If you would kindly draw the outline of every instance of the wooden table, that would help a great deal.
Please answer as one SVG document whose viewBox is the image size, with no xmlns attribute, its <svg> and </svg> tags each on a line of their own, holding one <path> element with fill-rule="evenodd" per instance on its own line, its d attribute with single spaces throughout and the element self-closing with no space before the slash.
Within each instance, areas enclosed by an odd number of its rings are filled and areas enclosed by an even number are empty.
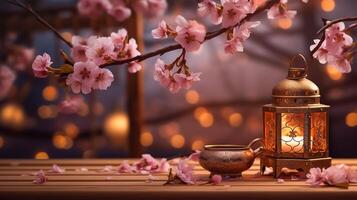
<svg viewBox="0 0 357 200">
<path fill-rule="evenodd" d="M 311 199 L 332 199 L 336 200 L 357 199 L 357 184 L 350 185 L 349 189 L 342 189 L 331 187 L 311 188 L 303 180 L 293 181 L 289 178 L 283 183 L 279 183 L 270 176 L 261 176 L 257 175 L 259 168 L 259 160 L 256 161 L 251 169 L 243 174 L 243 178 L 233 180 L 225 181 L 221 184 L 216 186 L 209 185 L 199 186 L 178 185 L 162 186 L 167 178 L 167 174 L 155 174 L 153 182 L 146 182 L 148 175 L 134 174 L 118 174 L 97 172 L 106 165 L 111 165 L 116 166 L 123 160 L 113 159 L 105 159 L 85 160 L 81 159 L 65 160 L 0 160 L 0 200 L 11 199 L 49 199 L 53 200 L 58 199 L 64 200 L 73 199 L 96 199 L 100 200 L 109 199 L 123 200 L 136 199 L 154 199 L 161 200 L 168 199 L 172 200 L 177 199 L 183 200 L 190 199 L 215 199 L 226 200 L 230 199 L 241 200 L 252 199 L 256 200 L 263 199 L 285 199 L 289 200 L 294 199 L 306 200 Z M 32 183 L 34 176 L 23 175 L 36 171 L 40 169 L 47 170 L 51 168 L 52 164 L 57 164 L 66 169 L 65 174 L 58 174 L 48 175 L 48 182 L 42 185 Z M 333 159 L 334 164 L 344 163 L 353 166 L 357 166 L 357 159 Z M 195 169 L 195 173 L 205 178 L 209 173 L 196 164 Z M 88 168 L 89 172 L 79 172 L 75 170 L 83 167 Z"/>
</svg>

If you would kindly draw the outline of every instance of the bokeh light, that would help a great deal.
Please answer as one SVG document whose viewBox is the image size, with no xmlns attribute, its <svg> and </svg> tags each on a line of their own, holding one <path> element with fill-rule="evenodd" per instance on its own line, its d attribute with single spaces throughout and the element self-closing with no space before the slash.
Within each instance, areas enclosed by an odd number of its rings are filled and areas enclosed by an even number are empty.
<svg viewBox="0 0 357 200">
<path fill-rule="evenodd" d="M 148 131 L 144 132 L 143 132 L 140 137 L 140 144 L 145 147 L 148 147 L 152 145 L 154 140 L 153 137 L 152 133 Z"/>
<path fill-rule="evenodd" d="M 5 125 L 15 127 L 13 128 L 18 128 L 22 126 L 24 122 L 25 118 L 25 114 L 23 110 L 19 105 L 11 103 L 5 105 L 1 108 L 0 115 L 0 122 Z"/>
<path fill-rule="evenodd" d="M 70 149 L 73 145 L 73 140 L 68 136 L 61 133 L 58 133 L 54 134 L 52 141 L 54 146 L 59 149 Z"/>
<path fill-rule="evenodd" d="M 331 65 L 327 65 L 326 68 L 327 76 L 328 74 L 329 78 L 336 81 L 341 79 L 342 78 L 342 74 L 341 72 L 337 70 L 337 68 Z"/>
<path fill-rule="evenodd" d="M 347 114 L 345 120 L 347 126 L 352 127 L 356 127 L 357 125 L 357 112 L 351 112 Z"/>
<path fill-rule="evenodd" d="M 209 111 L 205 108 L 203 107 L 199 107 L 195 109 L 194 112 L 194 116 L 198 121 L 200 117 L 203 113 L 205 113 Z"/>
<path fill-rule="evenodd" d="M 289 18 L 280 18 L 282 19 L 278 19 L 277 23 L 280 28 L 283 29 L 288 29 L 292 27 L 293 21 Z"/>
<path fill-rule="evenodd" d="M 201 126 L 205 128 L 208 128 L 212 126 L 214 122 L 214 118 L 212 114 L 209 112 L 204 112 L 206 113 L 202 113 L 199 118 L 198 120 Z"/>
<path fill-rule="evenodd" d="M 228 119 L 229 123 L 232 127 L 238 127 L 242 124 L 243 118 L 241 114 L 239 113 L 234 113 L 230 115 Z"/>
<path fill-rule="evenodd" d="M 321 3 L 321 9 L 326 12 L 330 12 L 334 10 L 336 5 L 334 0 L 322 0 Z"/>
<path fill-rule="evenodd" d="M 48 119 L 57 117 L 58 113 L 58 109 L 57 106 L 53 105 L 43 105 L 38 108 L 38 114 L 40 118 L 44 119 Z"/>
<path fill-rule="evenodd" d="M 72 138 L 76 138 L 77 137 L 79 133 L 79 129 L 77 125 L 71 122 L 65 124 L 63 129 L 66 135 Z"/>
<path fill-rule="evenodd" d="M 108 116 L 105 120 L 104 124 L 104 128 L 105 132 L 109 137 L 114 138 L 121 138 L 125 137 L 128 133 L 129 123 L 128 118 L 126 114 L 121 112 L 117 112 Z"/>
<path fill-rule="evenodd" d="M 48 86 L 44 88 L 42 92 L 42 95 L 45 100 L 49 101 L 53 101 L 57 99 L 58 97 L 58 91 L 56 87 L 52 86 Z"/>
<path fill-rule="evenodd" d="M 203 149 L 204 143 L 202 140 L 198 139 L 196 141 L 195 139 L 192 143 L 191 148 L 193 150 L 199 150 Z"/>
<path fill-rule="evenodd" d="M 185 97 L 186 101 L 190 104 L 197 104 L 199 101 L 200 97 L 198 92 L 194 90 L 189 90 L 188 92 L 187 90 Z"/>
<path fill-rule="evenodd" d="M 49 159 L 49 156 L 46 152 L 40 151 L 36 153 L 34 157 L 36 159 L 42 160 Z"/>
<path fill-rule="evenodd" d="M 176 134 L 172 136 L 170 140 L 170 143 L 172 147 L 177 148 L 182 148 L 185 144 L 185 139 L 183 135 L 179 134 Z"/>
</svg>

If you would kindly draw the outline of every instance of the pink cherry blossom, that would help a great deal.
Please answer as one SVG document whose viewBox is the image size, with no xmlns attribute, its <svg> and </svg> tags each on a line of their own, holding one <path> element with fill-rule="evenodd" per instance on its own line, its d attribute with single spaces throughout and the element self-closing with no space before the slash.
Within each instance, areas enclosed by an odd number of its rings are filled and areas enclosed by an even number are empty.
<svg viewBox="0 0 357 200">
<path fill-rule="evenodd" d="M 96 39 L 87 50 L 86 53 L 87 58 L 95 63 L 95 64 L 100 65 L 101 65 L 111 60 L 114 55 L 114 47 L 115 49 L 112 39 L 109 37 L 100 37 Z"/>
<path fill-rule="evenodd" d="M 183 182 L 187 184 L 193 184 L 196 182 L 196 178 L 194 176 L 193 171 L 194 167 L 192 164 L 188 163 L 188 160 L 186 159 L 180 159 L 178 164 L 176 168 L 175 169 L 175 173 L 178 178 Z"/>
<path fill-rule="evenodd" d="M 6 97 L 10 90 L 16 78 L 16 74 L 10 68 L 6 66 L 0 66 L 0 89 L 1 87 L 0 94 L 0 100 Z"/>
<path fill-rule="evenodd" d="M 322 172 L 320 168 L 311 168 L 309 172 L 309 173 L 305 176 L 309 179 L 305 182 L 313 186 L 317 186 L 322 184 L 324 181 L 324 177 L 322 176 Z"/>
<path fill-rule="evenodd" d="M 125 45 L 125 41 L 127 37 L 127 30 L 123 28 L 121 29 L 119 29 L 117 33 L 113 32 L 112 34 L 111 32 L 111 38 L 116 50 L 117 51 L 118 51 L 122 50 Z"/>
<path fill-rule="evenodd" d="M 73 114 L 78 112 L 80 108 L 80 107 L 83 103 L 83 97 L 79 95 L 73 95 L 68 97 L 63 101 L 59 104 L 58 109 L 60 113 L 69 114 Z"/>
<path fill-rule="evenodd" d="M 158 161 L 149 154 L 143 154 L 142 157 L 142 159 L 138 162 L 133 165 L 136 167 L 136 171 L 139 172 L 143 174 L 153 172 L 166 172 L 168 171 L 170 166 L 169 165 L 166 159 L 162 159 Z"/>
<path fill-rule="evenodd" d="M 82 62 L 86 62 L 87 60 L 86 52 L 88 48 L 89 47 L 82 45 L 78 45 L 80 46 L 74 46 L 71 50 L 71 55 L 74 61 L 77 62 L 81 61 Z"/>
<path fill-rule="evenodd" d="M 268 19 L 279 19 L 286 18 L 290 19 L 294 18 L 297 12 L 296 10 L 288 10 L 287 1 L 288 0 L 281 0 L 280 3 L 276 4 L 269 9 L 267 13 Z"/>
<path fill-rule="evenodd" d="M 191 154 L 188 158 L 190 160 L 197 162 L 199 161 L 199 159 L 201 151 L 197 150 L 195 150 L 195 152 Z"/>
<path fill-rule="evenodd" d="M 180 85 L 180 87 L 187 89 L 191 88 L 193 83 L 201 80 L 200 79 L 201 72 L 198 73 L 191 73 L 190 75 L 179 73 L 181 74 L 175 74 L 174 77 L 175 81 Z"/>
<path fill-rule="evenodd" d="M 52 169 L 48 171 L 51 173 L 56 173 L 61 174 L 65 173 L 66 170 L 63 168 L 62 168 L 59 166 L 55 164 L 53 164 L 52 167 Z"/>
<path fill-rule="evenodd" d="M 210 181 L 213 185 L 217 185 L 221 183 L 222 181 L 222 177 L 223 176 L 219 175 L 216 174 L 212 176 Z"/>
<path fill-rule="evenodd" d="M 101 170 L 100 168 L 99 172 L 111 172 L 115 171 L 114 167 L 110 165 L 108 165 L 104 166 Z"/>
<path fill-rule="evenodd" d="M 169 85 L 171 81 L 170 76 L 170 71 L 167 69 L 166 69 L 164 61 L 163 61 L 159 58 L 158 58 L 155 64 L 154 79 L 154 80 L 159 81 L 162 86 L 167 88 Z"/>
<path fill-rule="evenodd" d="M 81 15 L 84 15 L 90 17 L 96 17 L 103 13 L 104 12 L 108 12 L 112 7 L 112 5 L 109 0 L 80 0 L 77 5 L 78 10 Z"/>
<path fill-rule="evenodd" d="M 48 76 L 48 69 L 53 62 L 51 60 L 51 56 L 46 53 L 45 52 L 42 56 L 40 55 L 36 56 L 36 57 L 32 65 L 32 67 L 35 77 L 42 78 L 44 78 Z"/>
<path fill-rule="evenodd" d="M 153 30 L 152 29 L 152 34 L 153 38 L 158 39 L 168 38 L 168 27 L 165 21 L 163 19 L 159 24 L 158 28 L 157 28 Z"/>
<path fill-rule="evenodd" d="M 140 51 L 137 50 L 138 46 L 135 39 L 131 38 L 125 48 L 126 56 L 126 58 L 132 58 L 141 55 Z M 138 62 L 134 61 L 128 64 L 128 71 L 131 73 L 135 73 L 141 70 L 142 68 L 142 67 Z"/>
<path fill-rule="evenodd" d="M 141 70 L 142 68 L 142 66 L 137 62 L 132 62 L 128 64 L 128 72 L 131 73 L 135 73 Z"/>
<path fill-rule="evenodd" d="M 93 84 L 92 89 L 106 90 L 111 84 L 113 82 L 114 78 L 113 74 L 110 70 L 106 69 L 102 69 L 98 68 L 100 69 L 95 70 L 94 74 L 95 80 Z"/>
<path fill-rule="evenodd" d="M 108 12 L 108 14 L 112 16 L 119 22 L 121 22 L 127 19 L 131 16 L 131 10 L 127 7 L 126 6 L 124 1 L 120 0 L 117 0 L 113 2 L 115 3 L 112 7 Z"/>
<path fill-rule="evenodd" d="M 252 13 L 256 10 L 256 6 L 253 3 L 253 1 L 247 0 L 225 0 L 223 4 L 222 22 L 222 26 L 224 27 L 228 27 L 236 25 L 239 22 L 250 13 Z"/>
<path fill-rule="evenodd" d="M 45 184 L 43 183 L 47 182 L 47 178 L 44 171 L 42 170 L 41 170 L 35 173 L 35 175 L 36 177 L 34 181 L 33 179 L 33 183 L 38 184 Z"/>
<path fill-rule="evenodd" d="M 314 58 L 318 59 L 321 64 L 326 64 L 329 56 L 328 51 L 325 47 L 326 42 L 324 41 L 322 44 L 322 45 L 313 55 Z M 317 45 L 320 41 L 319 39 L 315 39 L 314 42 L 316 44 L 314 44 L 310 46 L 310 50 L 313 50 Z"/>
<path fill-rule="evenodd" d="M 349 183 L 348 176 L 348 170 L 342 166 L 340 165 L 338 166 L 332 166 L 323 171 L 322 174 L 325 183 L 326 183 L 330 185 L 336 185 Z"/>
<path fill-rule="evenodd" d="M 209 16 L 210 18 L 211 23 L 215 24 L 216 25 L 220 24 L 222 21 L 222 16 L 219 6 L 215 1 L 211 0 L 205 0 L 199 3 L 198 4 L 198 14 L 201 16 Z"/>
<path fill-rule="evenodd" d="M 158 17 L 162 16 L 165 12 L 167 7 L 167 3 L 166 0 L 138 0 L 135 2 L 135 6 L 134 6 L 137 12 L 140 12 L 144 14 L 145 16 L 150 17 Z"/>
<path fill-rule="evenodd" d="M 98 66 L 94 63 L 90 61 L 86 62 L 79 62 L 75 63 L 73 68 L 74 72 L 67 77 L 66 84 L 69 85 L 74 93 L 77 94 L 81 92 L 84 94 L 87 94 L 91 92 L 93 84 L 95 81 L 96 70 L 99 70 Z"/>
<path fill-rule="evenodd" d="M 179 15 L 179 16 L 176 17 L 177 28 L 176 26 L 177 37 L 176 35 L 175 40 L 177 42 L 188 51 L 195 51 L 199 50 L 201 43 L 204 41 L 206 33 L 206 28 L 202 25 L 198 23 L 194 20 L 190 20 L 188 21 L 183 17 Z"/>
<path fill-rule="evenodd" d="M 284 183 L 285 182 L 284 179 L 277 179 L 277 183 Z"/>
<path fill-rule="evenodd" d="M 10 48 L 10 51 L 7 58 L 7 64 L 17 71 L 23 71 L 30 65 L 33 60 L 34 54 L 34 49 L 26 48 L 27 47 L 17 46 L 16 45 L 12 48 Z"/>
<path fill-rule="evenodd" d="M 127 160 L 124 160 L 118 167 L 117 171 L 119 172 L 117 173 L 132 173 L 134 170 L 133 166 L 130 165 Z"/>
</svg>

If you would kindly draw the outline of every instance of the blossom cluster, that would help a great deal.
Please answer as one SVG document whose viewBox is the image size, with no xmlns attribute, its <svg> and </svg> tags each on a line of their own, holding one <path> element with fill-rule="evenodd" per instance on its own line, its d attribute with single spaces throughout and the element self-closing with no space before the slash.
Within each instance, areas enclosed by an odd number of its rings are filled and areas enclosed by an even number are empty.
<svg viewBox="0 0 357 200">
<path fill-rule="evenodd" d="M 121 22 L 127 19 L 131 16 L 132 12 L 131 7 L 137 12 L 143 13 L 147 17 L 158 17 L 163 15 L 167 7 L 167 3 L 166 0 L 138 0 L 134 1 L 116 0 L 80 0 L 77 5 L 79 13 L 85 16 L 93 17 L 97 17 L 104 13 L 108 14 L 118 21 Z"/>
<path fill-rule="evenodd" d="M 353 38 L 345 32 L 346 30 L 345 25 L 342 21 L 331 26 L 325 30 L 325 34 L 324 40 L 321 45 L 313 55 L 314 58 L 318 59 L 321 64 L 325 64 L 327 63 L 337 68 L 340 72 L 345 73 L 349 73 L 351 70 L 351 63 L 350 63 L 352 59 L 354 54 L 353 49 L 354 47 L 353 42 Z M 314 42 L 315 44 L 310 46 L 311 51 L 320 43 L 320 39 L 315 39 Z"/>
<path fill-rule="evenodd" d="M 314 186 L 318 186 L 322 184 L 325 184 L 333 186 L 347 187 L 350 182 L 355 183 L 357 182 L 357 171 L 346 165 L 342 164 L 334 166 L 332 166 L 326 169 L 321 170 L 320 168 L 312 168 L 307 176 L 308 180 L 306 182 L 311 185 Z"/>
</svg>

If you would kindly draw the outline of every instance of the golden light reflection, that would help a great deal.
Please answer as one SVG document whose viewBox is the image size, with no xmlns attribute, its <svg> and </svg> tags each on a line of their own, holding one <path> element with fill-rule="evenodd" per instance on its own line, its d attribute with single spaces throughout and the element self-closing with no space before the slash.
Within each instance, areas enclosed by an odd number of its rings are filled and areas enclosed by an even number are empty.
<svg viewBox="0 0 357 200">
<path fill-rule="evenodd" d="M 44 88 L 42 92 L 42 95 L 45 100 L 49 101 L 53 101 L 57 99 L 58 97 L 58 92 L 56 87 L 52 86 L 48 86 Z"/>
<path fill-rule="evenodd" d="M 11 104 L 7 104 L 2 107 L 0 113 L 0 122 L 8 126 L 19 127 L 23 125 L 25 118 L 25 114 L 23 110 L 20 106 L 16 104 L 10 103 Z"/>
<path fill-rule="evenodd" d="M 334 80 L 336 81 L 341 79 L 342 77 L 342 73 L 336 69 L 337 68 L 331 65 L 327 65 L 326 67 L 326 71 L 330 79 Z"/>
<path fill-rule="evenodd" d="M 177 148 L 182 148 L 185 144 L 185 139 L 183 135 L 179 134 L 176 134 L 172 136 L 170 140 L 170 143 L 172 147 Z"/>
<path fill-rule="evenodd" d="M 188 92 L 187 90 L 185 97 L 186 101 L 190 104 L 197 104 L 199 101 L 200 97 L 198 92 L 194 90 L 189 90 Z"/>
<path fill-rule="evenodd" d="M 279 19 L 277 22 L 278 26 L 282 29 L 288 29 L 292 27 L 293 21 L 289 18 L 281 18 L 283 19 Z"/>
<path fill-rule="evenodd" d="M 144 132 L 143 132 L 140 137 L 140 144 L 145 147 L 148 147 L 152 145 L 154 140 L 153 137 L 152 133 L 148 131 Z"/>
<path fill-rule="evenodd" d="M 0 148 L 3 148 L 5 143 L 5 141 L 3 137 L 1 135 L 0 138 Z"/>
<path fill-rule="evenodd" d="M 350 127 L 356 127 L 357 125 L 357 112 L 351 112 L 347 114 L 345 120 L 346 125 Z"/>
<path fill-rule="evenodd" d="M 43 105 L 38 108 L 38 114 L 40 118 L 45 119 L 53 118 L 57 117 L 58 113 L 58 111 L 57 106 L 51 105 Z"/>
<path fill-rule="evenodd" d="M 128 133 L 129 124 L 128 117 L 125 113 L 119 112 L 110 115 L 105 119 L 104 126 L 105 133 L 110 137 L 116 138 L 120 138 L 125 137 Z"/>
<path fill-rule="evenodd" d="M 193 150 L 199 150 L 203 149 L 204 143 L 202 140 L 198 139 L 196 141 L 195 139 L 192 143 L 191 148 Z"/>
<path fill-rule="evenodd" d="M 334 10 L 336 5 L 334 0 L 322 0 L 321 3 L 321 9 L 326 12 L 330 12 Z"/>
<path fill-rule="evenodd" d="M 229 120 L 229 124 L 234 127 L 238 127 L 242 124 L 243 118 L 241 114 L 239 113 L 234 113 L 230 115 L 228 119 Z"/>
<path fill-rule="evenodd" d="M 37 152 L 34 157 L 36 159 L 42 160 L 49 159 L 49 155 L 45 152 L 42 151 L 38 152 Z"/>
<path fill-rule="evenodd" d="M 59 149 L 70 149 L 73 145 L 73 140 L 68 136 L 61 133 L 58 133 L 54 134 L 52 141 L 54 146 Z"/>
<path fill-rule="evenodd" d="M 63 129 L 66 135 L 72 138 L 76 138 L 77 137 L 79 133 L 79 129 L 77 125 L 71 122 L 68 123 L 64 125 L 64 129 Z"/>
</svg>

